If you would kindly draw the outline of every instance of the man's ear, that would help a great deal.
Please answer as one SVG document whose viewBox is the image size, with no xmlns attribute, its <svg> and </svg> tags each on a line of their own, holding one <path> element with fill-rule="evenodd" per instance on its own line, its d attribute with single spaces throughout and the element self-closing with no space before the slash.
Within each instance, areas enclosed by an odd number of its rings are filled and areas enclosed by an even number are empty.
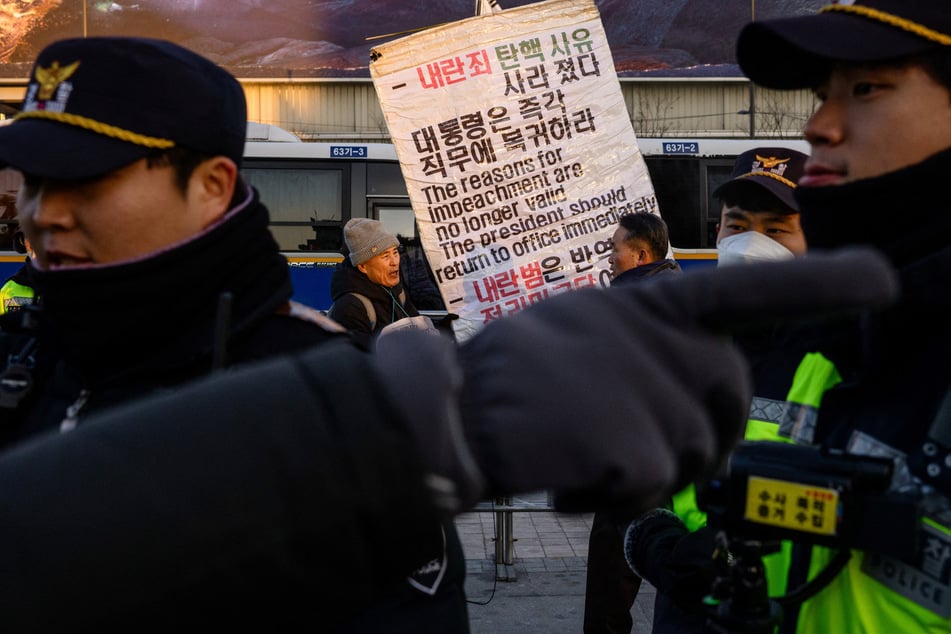
<svg viewBox="0 0 951 634">
<path fill-rule="evenodd" d="M 188 193 L 189 202 L 197 207 L 201 213 L 203 227 L 207 227 L 220 219 L 228 210 L 232 199 L 237 181 L 238 171 L 237 165 L 229 158 L 222 156 L 216 156 L 201 163 L 196 167 L 190 178 Z"/>
</svg>

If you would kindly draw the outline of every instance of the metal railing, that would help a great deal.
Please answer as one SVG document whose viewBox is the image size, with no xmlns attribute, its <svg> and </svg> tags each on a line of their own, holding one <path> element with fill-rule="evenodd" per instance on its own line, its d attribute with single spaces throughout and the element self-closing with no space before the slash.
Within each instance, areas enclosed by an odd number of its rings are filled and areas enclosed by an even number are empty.
<svg viewBox="0 0 951 634">
<path fill-rule="evenodd" d="M 496 571 L 496 580 L 503 581 L 515 581 L 517 577 L 514 567 L 514 543 L 517 539 L 514 534 L 514 512 L 554 512 L 550 493 L 545 506 L 523 505 L 516 505 L 512 497 L 498 497 L 491 501 L 481 501 L 470 512 L 490 512 L 495 514 L 494 535 Z"/>
</svg>

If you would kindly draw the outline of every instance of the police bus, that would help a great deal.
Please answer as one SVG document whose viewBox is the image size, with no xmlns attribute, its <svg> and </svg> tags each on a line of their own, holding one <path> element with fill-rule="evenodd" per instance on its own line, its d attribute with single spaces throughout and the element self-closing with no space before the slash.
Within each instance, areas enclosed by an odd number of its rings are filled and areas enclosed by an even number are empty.
<svg viewBox="0 0 951 634">
<path fill-rule="evenodd" d="M 414 217 L 394 146 L 382 143 L 303 142 L 291 133 L 271 125 L 249 124 L 242 174 L 245 180 L 257 188 L 271 215 L 271 230 L 290 266 L 297 300 L 318 309 L 330 308 L 329 283 L 333 268 L 341 260 L 342 226 L 352 217 L 378 218 L 392 233 L 412 239 L 416 234 Z M 736 155 L 757 146 L 786 147 L 808 153 L 808 145 L 803 141 L 771 139 L 686 139 L 642 138 L 637 141 L 650 173 L 660 211 L 669 227 L 674 255 L 684 268 L 715 264 L 715 230 L 720 208 L 711 193 L 729 178 Z M 16 250 L 15 194 L 20 176 L 8 169 L 0 172 L 0 272 L 3 280 L 21 266 L 24 256 Z"/>
</svg>

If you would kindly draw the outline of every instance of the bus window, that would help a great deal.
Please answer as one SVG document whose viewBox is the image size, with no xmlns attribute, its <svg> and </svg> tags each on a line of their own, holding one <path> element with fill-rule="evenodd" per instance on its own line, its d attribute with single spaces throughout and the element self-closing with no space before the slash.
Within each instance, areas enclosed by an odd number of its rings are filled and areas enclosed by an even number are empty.
<svg viewBox="0 0 951 634">
<path fill-rule="evenodd" d="M 704 166 L 706 191 L 703 196 L 707 203 L 705 234 L 707 248 L 716 248 L 716 227 L 719 222 L 721 205 L 719 200 L 712 194 L 721 185 L 730 180 L 734 162 L 730 161 L 708 161 Z"/>
<path fill-rule="evenodd" d="M 719 219 L 719 204 L 712 194 L 719 185 L 729 179 L 734 159 L 705 158 L 692 156 L 666 157 L 649 156 L 645 158 L 655 191 L 660 212 L 668 224 L 672 247 L 683 249 L 714 249 L 716 245 L 716 224 Z"/>
<path fill-rule="evenodd" d="M 412 239 L 417 236 L 415 219 L 415 215 L 413 210 L 409 205 L 401 207 L 383 206 L 377 207 L 376 214 L 386 230 L 392 234 Z"/>
<path fill-rule="evenodd" d="M 668 225 L 672 247 L 686 249 L 706 248 L 703 230 L 699 192 L 701 188 L 699 161 L 696 157 L 678 157 L 646 156 L 645 159 L 657 199 L 660 213 Z"/>
<path fill-rule="evenodd" d="M 282 251 L 314 250 L 318 243 L 327 242 L 319 235 L 318 228 L 334 226 L 324 224 L 330 221 L 337 224 L 344 218 L 343 207 L 343 193 L 346 179 L 343 169 L 297 163 L 293 165 L 270 167 L 260 163 L 249 162 L 242 168 L 242 174 L 246 181 L 258 189 L 261 199 L 269 209 L 271 218 L 271 230 Z"/>
<path fill-rule="evenodd" d="M 366 216 L 378 219 L 390 233 L 411 239 L 417 236 L 414 211 L 410 205 L 406 186 L 399 164 L 392 162 L 371 162 L 366 164 L 367 181 L 366 186 Z"/>
<path fill-rule="evenodd" d="M 398 163 L 370 162 L 367 166 L 367 196 L 407 197 L 408 193 L 401 169 Z"/>
</svg>

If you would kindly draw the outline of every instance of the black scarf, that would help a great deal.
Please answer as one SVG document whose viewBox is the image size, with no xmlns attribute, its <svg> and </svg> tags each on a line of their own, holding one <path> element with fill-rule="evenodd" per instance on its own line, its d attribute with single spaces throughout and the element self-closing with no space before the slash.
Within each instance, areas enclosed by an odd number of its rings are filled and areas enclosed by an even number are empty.
<svg viewBox="0 0 951 634">
<path fill-rule="evenodd" d="M 946 150 L 910 167 L 878 177 L 836 187 L 798 188 L 796 195 L 801 207 L 802 224 L 810 250 L 853 245 L 872 246 L 882 251 L 896 267 L 901 285 L 900 303 L 879 312 L 861 317 L 856 327 L 839 329 L 818 348 L 835 363 L 843 376 L 843 383 L 825 395 L 819 417 L 820 440 L 841 446 L 847 442 L 852 429 L 862 429 L 896 447 L 912 451 L 924 437 L 951 379 L 951 320 L 947 319 L 951 306 L 951 207 L 947 192 L 947 176 L 951 167 L 951 150 Z"/>
<path fill-rule="evenodd" d="M 262 316 L 272 313 L 289 300 L 293 290 L 287 265 L 267 227 L 268 211 L 258 200 L 256 192 L 249 192 L 248 198 L 208 231 L 171 249 L 140 260 L 108 266 L 35 272 L 36 289 L 43 298 L 41 322 L 68 361 L 76 364 L 88 380 L 96 381 L 146 369 L 176 367 L 210 355 L 213 347 L 219 300 L 223 293 L 232 293 L 230 332 L 231 338 L 255 323 Z"/>
<path fill-rule="evenodd" d="M 896 266 L 902 266 L 951 244 L 951 207 L 949 203 L 948 180 L 951 175 L 951 148 L 935 155 L 918 164 L 885 175 L 840 186 L 796 188 L 795 196 L 801 207 L 801 223 L 810 250 L 862 245 L 878 247 Z"/>
</svg>

